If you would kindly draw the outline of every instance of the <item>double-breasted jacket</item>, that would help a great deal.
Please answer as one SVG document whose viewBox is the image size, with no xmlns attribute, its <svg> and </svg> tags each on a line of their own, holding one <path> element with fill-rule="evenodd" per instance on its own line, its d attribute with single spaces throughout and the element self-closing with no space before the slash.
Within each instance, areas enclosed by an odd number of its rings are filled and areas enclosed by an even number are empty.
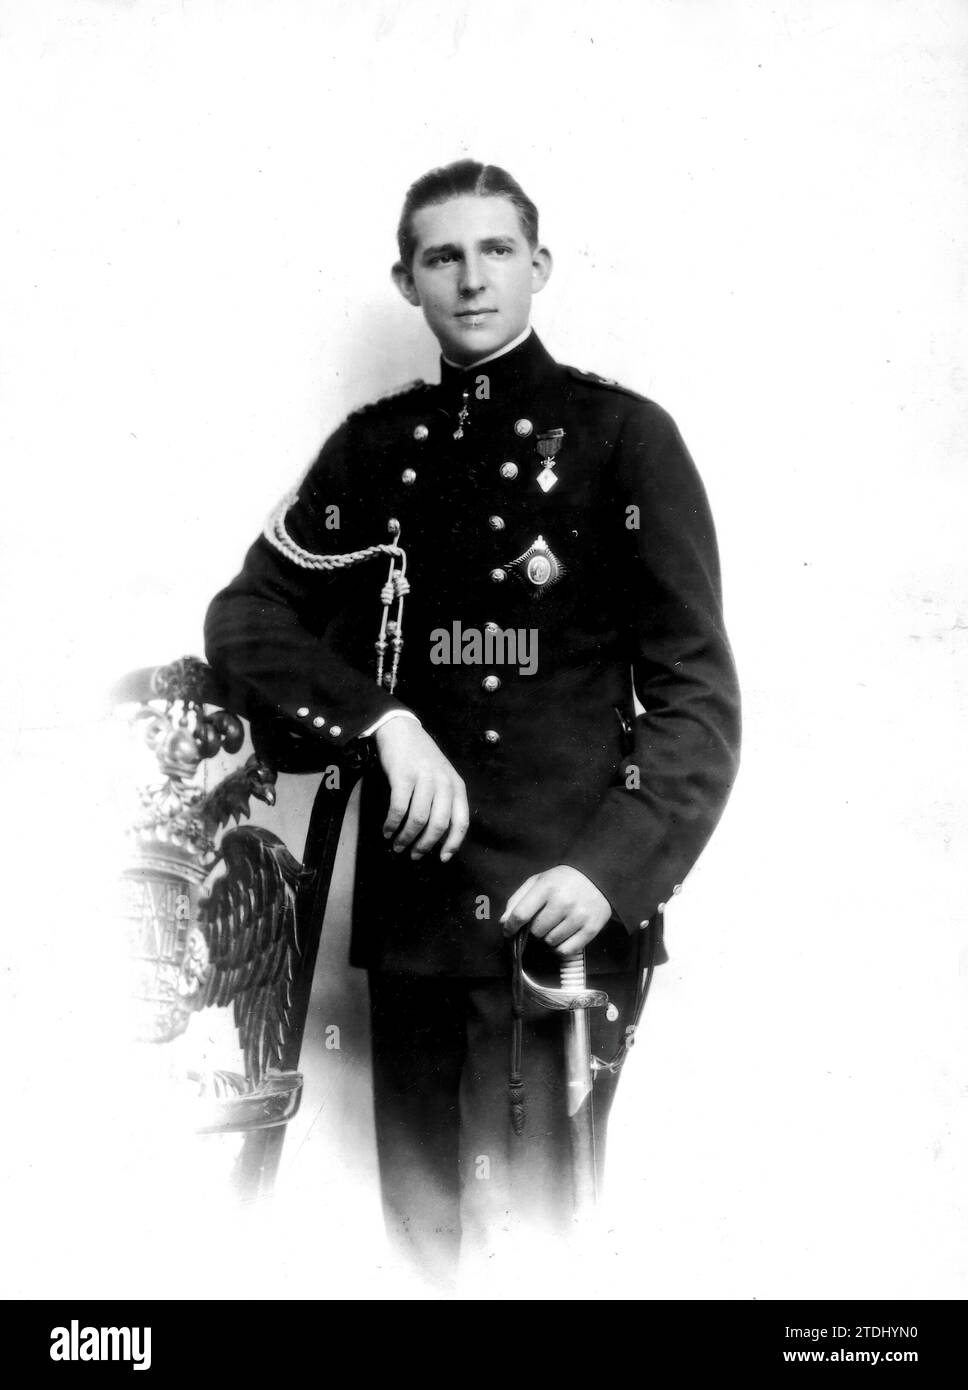
<svg viewBox="0 0 968 1390">
<path fill-rule="evenodd" d="M 374 970 L 485 978 L 506 973 L 507 959 L 499 919 L 508 898 L 528 876 L 562 863 L 582 871 L 609 899 L 614 917 L 586 953 L 593 972 L 632 969 L 638 933 L 655 929 L 656 911 L 687 875 L 721 816 L 736 771 L 740 730 L 738 685 L 724 623 L 715 532 L 704 488 L 675 423 L 659 406 L 629 389 L 556 363 L 534 334 L 489 363 L 463 370 L 442 362 L 440 384 L 420 384 L 350 415 L 326 442 L 283 517 L 284 534 L 303 552 L 350 555 L 390 542 L 407 554 L 403 628 L 384 636 L 390 673 L 390 638 L 402 637 L 395 690 L 374 680 L 389 560 L 385 551 L 335 570 L 305 569 L 274 537 L 255 540 L 238 575 L 211 603 L 206 622 L 207 658 L 236 691 L 256 730 L 274 728 L 273 757 L 284 768 L 323 768 L 391 710 L 413 711 L 466 782 L 472 822 L 461 851 L 445 865 L 434 852 L 415 862 L 383 840 L 388 787 L 378 765 L 364 776 L 350 959 Z"/>
</svg>

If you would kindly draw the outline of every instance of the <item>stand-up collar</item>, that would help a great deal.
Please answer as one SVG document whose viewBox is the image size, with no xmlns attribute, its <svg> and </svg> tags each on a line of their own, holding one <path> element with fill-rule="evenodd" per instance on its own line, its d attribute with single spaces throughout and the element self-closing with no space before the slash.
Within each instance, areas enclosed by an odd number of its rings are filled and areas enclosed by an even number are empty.
<svg viewBox="0 0 968 1390">
<path fill-rule="evenodd" d="M 441 388 L 447 393 L 468 390 L 473 387 L 478 376 L 488 376 L 490 399 L 528 388 L 549 374 L 557 366 L 533 329 L 528 337 L 513 349 L 486 362 L 460 368 L 440 358 Z"/>
</svg>

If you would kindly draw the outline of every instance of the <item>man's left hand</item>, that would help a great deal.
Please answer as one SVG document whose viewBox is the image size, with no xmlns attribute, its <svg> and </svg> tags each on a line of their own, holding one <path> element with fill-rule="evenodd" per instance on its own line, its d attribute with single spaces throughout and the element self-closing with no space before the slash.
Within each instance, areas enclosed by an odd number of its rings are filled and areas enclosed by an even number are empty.
<svg viewBox="0 0 968 1390">
<path fill-rule="evenodd" d="M 570 866 L 559 865 L 526 880 L 510 898 L 501 919 L 505 936 L 514 936 L 523 926 L 529 926 L 533 936 L 543 939 L 562 956 L 577 954 L 590 944 L 612 917 L 610 902 L 585 875 Z"/>
</svg>

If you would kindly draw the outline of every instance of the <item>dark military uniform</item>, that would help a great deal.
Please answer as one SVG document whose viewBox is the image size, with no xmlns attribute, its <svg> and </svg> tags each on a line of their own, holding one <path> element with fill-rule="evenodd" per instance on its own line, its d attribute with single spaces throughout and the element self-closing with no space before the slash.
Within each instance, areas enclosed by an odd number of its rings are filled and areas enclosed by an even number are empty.
<svg viewBox="0 0 968 1390">
<path fill-rule="evenodd" d="M 673 421 L 660 407 L 631 391 L 554 362 L 534 334 L 491 362 L 461 370 L 442 362 L 440 385 L 420 385 L 351 415 L 327 442 L 285 519 L 292 539 L 310 552 L 355 552 L 398 537 L 409 558 L 400 679 L 393 696 L 373 680 L 384 557 L 325 574 L 302 569 L 260 537 L 238 577 L 211 604 L 206 631 L 208 659 L 235 684 L 256 722 L 269 716 L 291 741 L 290 767 L 321 766 L 392 708 L 411 708 L 467 783 L 472 824 L 460 852 L 444 866 L 433 851 L 418 862 L 394 853 L 381 834 L 388 792 L 380 772 L 367 776 L 362 797 L 351 960 L 379 977 L 372 992 L 388 1001 L 394 990 L 420 994 L 414 976 L 445 981 L 461 1041 L 437 1055 L 467 1048 L 467 993 L 491 981 L 503 992 L 509 964 L 498 920 L 509 897 L 528 876 L 562 863 L 578 869 L 610 900 L 614 917 L 586 952 L 589 972 L 628 979 L 640 954 L 638 936 L 655 929 L 657 904 L 667 900 L 695 862 L 721 814 L 735 773 L 739 740 L 739 693 L 723 620 L 714 528 L 700 479 Z M 511 663 L 502 644 L 511 631 L 537 641 L 537 668 L 529 675 L 520 645 Z M 467 1069 L 449 1062 L 437 1068 L 456 1124 L 457 1094 Z M 434 664 L 442 633 L 451 634 L 451 656 L 492 657 L 492 662 Z M 549 950 L 532 942 L 534 974 L 560 962 Z M 378 1103 L 384 1074 L 375 1051 Z M 400 1029 L 388 1047 L 400 1057 Z M 633 690 L 646 711 L 636 716 Z"/>
</svg>

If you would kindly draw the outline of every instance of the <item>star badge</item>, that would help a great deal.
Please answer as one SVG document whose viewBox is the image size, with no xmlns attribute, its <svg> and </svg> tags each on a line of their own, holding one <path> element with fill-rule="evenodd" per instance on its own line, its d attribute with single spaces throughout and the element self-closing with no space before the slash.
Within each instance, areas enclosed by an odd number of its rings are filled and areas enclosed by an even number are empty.
<svg viewBox="0 0 968 1390">
<path fill-rule="evenodd" d="M 531 586 L 537 596 L 558 582 L 565 572 L 565 568 L 540 534 L 527 551 L 505 566 L 507 570 Z"/>
</svg>

